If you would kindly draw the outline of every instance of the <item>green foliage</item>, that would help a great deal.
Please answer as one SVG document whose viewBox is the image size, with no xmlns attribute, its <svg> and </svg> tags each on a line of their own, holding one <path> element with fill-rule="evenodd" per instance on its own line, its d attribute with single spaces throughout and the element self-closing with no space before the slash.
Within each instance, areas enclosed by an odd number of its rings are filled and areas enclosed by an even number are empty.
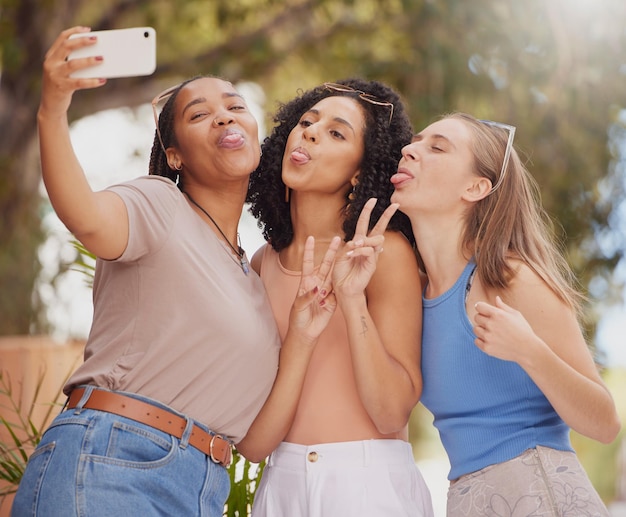
<svg viewBox="0 0 626 517">
<path fill-rule="evenodd" d="M 11 439 L 5 443 L 0 440 L 0 480 L 4 482 L 0 490 L 0 500 L 9 494 L 15 493 L 23 475 L 29 455 L 40 442 L 44 429 L 33 422 L 33 415 L 36 408 L 40 403 L 39 398 L 44 376 L 42 371 L 40 375 L 30 404 L 26 407 L 16 400 L 10 377 L 6 371 L 0 371 L 0 395 L 4 395 L 9 405 L 0 405 L 3 415 L 12 414 L 16 420 L 10 420 L 0 415 L 0 424 L 6 431 Z M 54 411 L 59 409 L 56 404 L 49 403 L 48 407 L 43 417 L 43 422 L 49 422 Z M 62 385 L 54 396 L 54 400 L 58 399 L 62 390 Z"/>
<path fill-rule="evenodd" d="M 259 464 L 252 464 L 247 460 L 237 451 L 233 449 L 233 461 L 228 470 L 231 482 L 231 490 L 225 507 L 224 514 L 225 517 L 245 517 L 249 515 L 258 483 L 260 479 L 265 466 L 265 460 Z"/>
<path fill-rule="evenodd" d="M 93 287 L 93 283 L 95 271 L 95 266 L 96 256 L 85 248 L 78 240 L 72 240 L 71 242 L 75 249 L 78 253 L 70 269 L 82 273 L 85 277 L 85 281 L 89 287 Z"/>
<path fill-rule="evenodd" d="M 441 113 L 457 110 L 517 125 L 516 145 L 526 153 L 530 169 L 540 183 L 546 208 L 559 223 L 558 232 L 584 288 L 591 285 L 593 301 L 609 298 L 618 289 L 612 272 L 626 251 L 626 235 L 620 228 L 620 205 L 625 199 L 623 136 L 626 91 L 623 87 L 623 51 L 626 39 L 622 21 L 626 15 L 624 0 L 605 0 L 596 6 L 591 0 L 529 0 L 521 3 L 515 0 L 298 0 L 178 0 L 139 0 L 135 1 L 35 0 L 27 2 L 1 0 L 0 35 L 0 127 L 11 127 L 6 139 L 0 139 L 0 176 L 11 189 L 0 195 L 0 210 L 6 223 L 0 231 L 0 285 L 14 285 L 6 304 L 0 300 L 0 334 L 42 330 L 31 305 L 32 277 L 38 273 L 34 219 L 39 205 L 37 163 L 31 156 L 36 140 L 35 124 L 43 55 L 61 29 L 80 23 L 96 30 L 145 24 L 156 27 L 158 38 L 158 66 L 153 77 L 110 80 L 104 87 L 75 94 L 69 115 L 72 120 L 99 110 L 147 103 L 155 92 L 183 78 L 201 73 L 223 76 L 234 82 L 255 81 L 266 94 L 266 126 L 270 128 L 277 103 L 290 99 L 302 88 L 352 75 L 384 81 L 402 92 L 416 129 L 423 127 Z"/>
</svg>

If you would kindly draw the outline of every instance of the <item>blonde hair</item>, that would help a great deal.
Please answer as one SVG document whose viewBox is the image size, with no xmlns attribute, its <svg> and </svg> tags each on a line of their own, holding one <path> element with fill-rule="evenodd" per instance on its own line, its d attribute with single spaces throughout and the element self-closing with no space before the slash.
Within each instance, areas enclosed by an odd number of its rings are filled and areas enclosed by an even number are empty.
<svg viewBox="0 0 626 517">
<path fill-rule="evenodd" d="M 515 273 L 509 260 L 518 258 L 534 271 L 550 288 L 557 296 L 580 316 L 584 296 L 576 287 L 576 279 L 556 240 L 552 222 L 542 206 L 538 184 L 522 163 L 516 151 L 512 149 L 501 185 L 484 198 L 473 205 L 466 215 L 466 224 L 462 240 L 462 249 L 467 250 L 475 256 L 479 278 L 486 287 L 507 288 Z M 473 135 L 472 153 L 474 157 L 476 174 L 489 179 L 494 186 L 498 182 L 502 167 L 508 136 L 505 129 L 483 122 L 466 113 L 453 113 L 442 117 L 461 120 L 469 127 Z"/>
</svg>

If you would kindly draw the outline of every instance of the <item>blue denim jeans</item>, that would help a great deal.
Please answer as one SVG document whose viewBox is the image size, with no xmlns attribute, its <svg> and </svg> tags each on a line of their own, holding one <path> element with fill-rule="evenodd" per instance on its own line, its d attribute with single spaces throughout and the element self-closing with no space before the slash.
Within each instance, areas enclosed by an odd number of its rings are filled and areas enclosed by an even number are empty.
<svg viewBox="0 0 626 517">
<path fill-rule="evenodd" d="M 214 463 L 203 453 L 187 444 L 193 422 L 190 418 L 181 439 L 129 419 L 105 412 L 82 408 L 83 401 L 92 390 L 89 386 L 83 398 L 76 408 L 64 411 L 56 417 L 44 434 L 41 442 L 30 458 L 12 507 L 12 517 L 40 516 L 51 517 L 84 516 L 88 517 L 111 516 L 188 516 L 221 517 L 230 486 L 228 471 L 222 466 Z M 154 404 L 154 401 L 135 396 Z"/>
</svg>

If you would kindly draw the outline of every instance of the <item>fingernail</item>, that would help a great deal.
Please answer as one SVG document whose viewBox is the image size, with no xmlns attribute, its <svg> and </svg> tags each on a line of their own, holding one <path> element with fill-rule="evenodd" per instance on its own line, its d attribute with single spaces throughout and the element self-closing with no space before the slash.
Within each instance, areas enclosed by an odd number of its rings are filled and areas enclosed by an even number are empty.
<svg viewBox="0 0 626 517">
<path fill-rule="evenodd" d="M 324 301 L 326 300 L 321 300 L 319 303 L 320 306 L 324 306 L 326 302 Z"/>
<path fill-rule="evenodd" d="M 325 297 L 327 294 L 327 293 L 326 289 L 322 289 L 320 293 L 321 296 Z"/>
<path fill-rule="evenodd" d="M 318 288 L 316 285 L 313 289 L 313 293 L 316 294 L 318 293 Z"/>
<path fill-rule="evenodd" d="M 103 56 L 95 56 L 95 60 L 97 61 L 101 61 L 99 62 L 103 61 Z"/>
</svg>

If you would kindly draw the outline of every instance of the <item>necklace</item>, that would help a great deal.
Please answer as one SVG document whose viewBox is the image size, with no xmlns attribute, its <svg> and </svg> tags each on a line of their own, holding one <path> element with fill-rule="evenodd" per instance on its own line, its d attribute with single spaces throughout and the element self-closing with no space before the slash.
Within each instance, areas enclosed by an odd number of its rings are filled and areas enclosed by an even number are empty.
<svg viewBox="0 0 626 517">
<path fill-rule="evenodd" d="M 241 246 L 239 233 L 237 233 L 238 245 L 238 249 L 235 248 L 216 222 L 208 212 L 199 204 L 186 192 L 184 193 L 190 201 L 206 215 L 217 229 L 230 248 L 238 258 L 242 269 L 245 275 L 249 275 L 249 265 L 247 260 L 245 256 L 245 252 Z"/>
</svg>

